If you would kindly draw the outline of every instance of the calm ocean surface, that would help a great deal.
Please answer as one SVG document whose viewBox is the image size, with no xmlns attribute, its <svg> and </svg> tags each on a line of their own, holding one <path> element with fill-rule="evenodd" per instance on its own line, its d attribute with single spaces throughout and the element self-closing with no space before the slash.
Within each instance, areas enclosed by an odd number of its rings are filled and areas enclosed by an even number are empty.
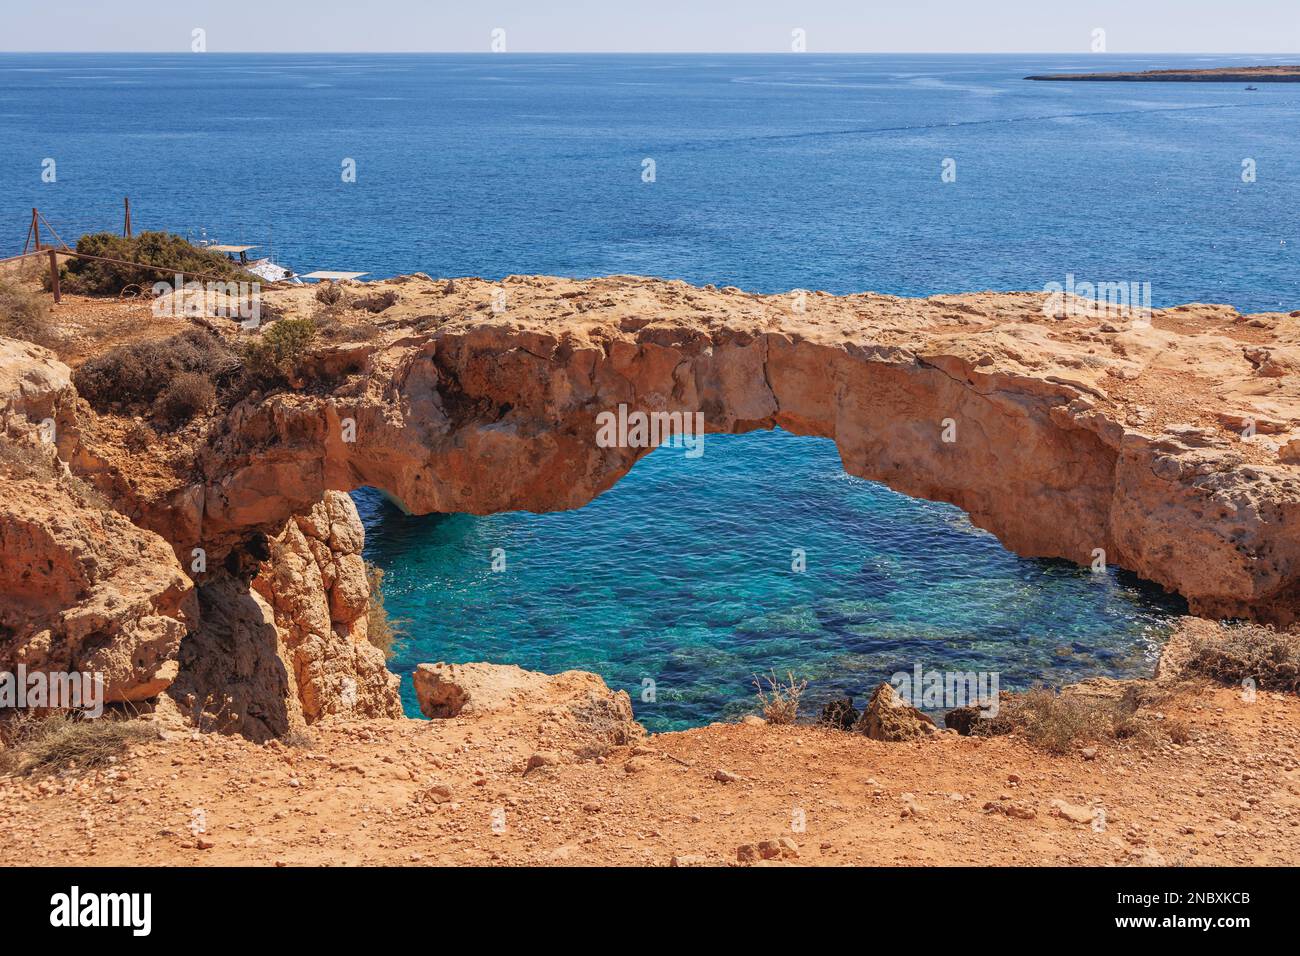
<svg viewBox="0 0 1300 956">
<path fill-rule="evenodd" d="M 799 288 L 920 294 L 987 289 L 1037 289 L 1066 279 L 1150 282 L 1155 305 L 1214 300 L 1253 310 L 1300 308 L 1300 88 L 1294 85 L 1026 83 L 1029 72 L 1286 62 L 1248 57 L 1018 56 L 255 56 L 193 55 L 0 55 L 0 255 L 18 250 L 33 205 L 67 238 L 120 224 L 121 196 L 131 195 L 136 226 L 267 246 L 291 268 L 461 275 L 640 273 L 773 292 Z M 656 731 L 699 724 L 745 708 L 754 672 L 793 670 L 810 679 L 815 696 L 861 691 L 912 665 L 1001 671 L 1003 685 L 1149 672 L 1168 617 L 1180 607 L 1126 574 L 1095 576 L 1062 564 L 1014 558 L 951 507 L 912 500 L 842 474 L 832 444 L 778 433 L 709 438 L 702 460 L 664 448 L 642 461 L 625 481 L 584 509 L 569 514 L 405 517 L 367 491 L 356 495 L 368 528 L 368 556 L 387 571 L 388 608 L 408 624 L 396 671 L 430 660 L 490 660 L 549 670 L 581 666 L 632 692 L 639 718 Z M 506 549 L 507 573 L 491 573 L 489 553 Z M 807 572 L 790 571 L 791 549 L 807 551 Z M 57 183 L 40 181 L 45 158 L 57 162 Z M 341 182 L 341 162 L 355 159 L 357 182 Z M 942 162 L 956 160 L 957 181 L 941 183 Z M 640 702 L 644 679 L 655 681 L 656 702 Z M 1254 159 L 1256 182 L 1242 182 L 1242 160 Z M 642 182 L 643 159 L 655 160 L 656 182 Z"/>
</svg>

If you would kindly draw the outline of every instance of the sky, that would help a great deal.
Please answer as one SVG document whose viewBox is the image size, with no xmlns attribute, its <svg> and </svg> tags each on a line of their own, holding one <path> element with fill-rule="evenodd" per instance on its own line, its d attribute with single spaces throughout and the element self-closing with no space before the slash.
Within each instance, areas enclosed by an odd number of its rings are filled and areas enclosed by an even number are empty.
<svg viewBox="0 0 1300 956">
<path fill-rule="evenodd" d="M 507 52 L 790 52 L 796 30 L 802 30 L 807 52 L 1090 52 L 1096 29 L 1104 30 L 1106 53 L 1240 53 L 1283 54 L 1300 52 L 1300 0 L 363 0 L 219 0 L 60 0 L 52 4 L 8 0 L 0 25 L 0 52 L 98 51 L 190 52 L 195 29 L 204 31 L 207 52 L 490 52 L 495 35 Z"/>
</svg>

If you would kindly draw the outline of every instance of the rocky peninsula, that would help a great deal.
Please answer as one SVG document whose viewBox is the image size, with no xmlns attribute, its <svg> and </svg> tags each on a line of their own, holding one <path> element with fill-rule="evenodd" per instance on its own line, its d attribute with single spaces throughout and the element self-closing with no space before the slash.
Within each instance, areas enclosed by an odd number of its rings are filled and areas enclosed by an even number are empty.
<svg viewBox="0 0 1300 956">
<path fill-rule="evenodd" d="M 1281 65 L 1275 66 L 1206 68 L 1202 69 L 1171 69 L 1125 72 L 1070 73 L 1032 75 L 1024 78 L 1029 80 L 1052 81 L 1154 82 L 1246 82 L 1281 83 L 1300 82 L 1300 65 Z"/>
</svg>

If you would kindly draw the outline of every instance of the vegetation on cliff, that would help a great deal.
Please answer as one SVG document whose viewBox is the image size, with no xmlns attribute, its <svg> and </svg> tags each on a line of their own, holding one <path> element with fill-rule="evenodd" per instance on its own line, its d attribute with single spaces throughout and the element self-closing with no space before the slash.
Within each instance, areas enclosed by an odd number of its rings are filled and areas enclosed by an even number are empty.
<svg viewBox="0 0 1300 956">
<path fill-rule="evenodd" d="M 155 417 L 171 424 L 180 424 L 214 407 L 219 389 L 232 385 L 241 371 L 238 356 L 219 336 L 201 329 L 192 329 L 166 339 L 133 343 L 119 347 L 86 362 L 73 373 L 73 382 L 78 392 L 97 411 L 147 411 Z"/>
<path fill-rule="evenodd" d="M 243 348 L 244 373 L 250 381 L 264 387 L 287 383 L 292 385 L 300 380 L 304 362 L 310 353 L 317 334 L 317 327 L 312 319 L 287 318 L 275 322 L 263 328 L 261 335 L 246 342 Z"/>
<path fill-rule="evenodd" d="M 395 645 L 402 632 L 402 620 L 390 618 L 384 603 L 383 583 L 384 571 L 370 562 L 365 562 L 366 577 L 370 592 L 367 625 L 367 637 L 371 644 L 384 653 L 386 660 L 391 660 L 396 654 Z"/>
<path fill-rule="evenodd" d="M 1222 628 L 1214 639 L 1199 639 L 1194 642 L 1184 670 L 1230 684 L 1240 684 L 1251 680 L 1255 689 L 1300 693 L 1300 632 L 1279 632 L 1269 627 L 1243 623 Z"/>
<path fill-rule="evenodd" d="M 33 291 L 10 279 L 0 279 L 0 335 L 21 340 L 48 347 L 57 339 L 50 324 L 48 303 Z"/>
<path fill-rule="evenodd" d="M 71 258 L 61 267 L 60 280 L 62 291 L 90 295 L 117 295 L 132 284 L 148 290 L 159 281 L 174 282 L 174 273 L 179 272 L 189 279 L 201 275 L 217 280 L 235 282 L 256 282 L 257 278 L 243 270 L 224 255 L 194 246 L 182 237 L 163 232 L 144 232 L 129 238 L 102 232 L 81 236 L 76 245 L 76 252 L 117 261 L 111 262 Z"/>
</svg>

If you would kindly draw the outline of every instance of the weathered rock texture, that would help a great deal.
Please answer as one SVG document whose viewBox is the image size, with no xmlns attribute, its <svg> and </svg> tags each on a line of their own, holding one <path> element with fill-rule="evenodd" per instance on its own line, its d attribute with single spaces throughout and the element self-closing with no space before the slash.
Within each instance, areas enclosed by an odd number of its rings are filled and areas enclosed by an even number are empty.
<svg viewBox="0 0 1300 956">
<path fill-rule="evenodd" d="M 1279 453 L 1300 435 L 1300 333 L 1288 315 L 1242 316 L 1222 306 L 1188 306 L 1155 313 L 1150 323 L 1111 317 L 1047 317 L 1042 294 L 985 294 L 912 300 L 871 294 L 762 296 L 631 277 L 578 281 L 513 276 L 499 286 L 459 279 L 450 295 L 443 284 L 417 277 L 381 284 L 398 290 L 399 303 L 382 313 L 386 335 L 323 350 L 316 358 L 312 389 L 240 404 L 200 458 L 205 484 L 174 488 L 153 503 L 154 519 L 175 530 L 171 541 L 221 547 L 252 526 L 271 528 L 312 507 L 326 490 L 378 486 L 413 512 L 541 511 L 579 507 L 617 481 L 647 449 L 598 447 L 597 415 L 625 404 L 631 411 L 702 413 L 708 432 L 736 432 L 776 427 L 835 440 L 846 470 L 915 496 L 954 502 L 1017 554 L 1121 565 L 1184 595 L 1197 613 L 1290 622 L 1300 613 L 1300 472 Z M 309 290 L 281 293 L 275 304 L 291 316 L 315 308 Z M 505 290 L 506 312 L 491 311 L 497 288 Z"/>
<path fill-rule="evenodd" d="M 383 652 L 367 640 L 370 593 L 362 553 L 364 530 L 352 499 L 342 492 L 330 492 L 307 513 L 292 518 L 273 541 L 269 572 L 258 576 L 252 585 L 273 608 L 275 620 L 292 666 L 303 717 L 310 723 L 328 714 L 367 717 L 400 717 L 402 713 L 398 692 L 399 678 L 387 670 Z"/>
<path fill-rule="evenodd" d="M 881 683 L 875 690 L 853 729 L 872 739 L 887 742 L 900 742 L 930 735 L 937 729 L 931 718 L 902 699 L 890 683 Z"/>
<path fill-rule="evenodd" d="M 0 669 L 11 670 L 21 663 L 29 670 L 102 673 L 106 702 L 140 701 L 157 695 L 176 674 L 176 652 L 196 609 L 190 583 L 165 540 L 108 508 L 71 475 L 55 453 L 58 430 L 67 424 L 75 395 L 69 382 L 68 369 L 42 348 L 0 339 Z"/>
<path fill-rule="evenodd" d="M 635 720 L 627 691 L 612 692 L 598 675 L 581 671 L 569 671 L 554 675 L 524 670 L 516 666 L 484 663 L 454 664 L 419 664 L 412 678 L 421 712 L 431 719 L 472 718 L 506 714 L 516 715 L 523 724 L 540 720 L 553 739 L 565 739 L 571 748 L 595 744 L 620 746 L 644 737 L 645 731 Z"/>
<path fill-rule="evenodd" d="M 81 425 L 96 425 L 88 408 L 78 407 L 68 368 L 43 348 L 0 339 L 0 657 L 0 669 L 71 670 L 103 673 L 107 701 L 145 701 L 166 690 L 202 726 L 263 740 L 328 715 L 400 717 L 397 676 L 387 670 L 382 652 L 367 641 L 370 590 L 361 553 L 365 532 L 349 496 L 332 491 L 303 514 L 291 516 L 271 540 L 271 558 L 251 587 L 223 570 L 217 551 L 191 581 L 176 558 L 192 551 L 140 527 L 70 473 L 59 454 L 84 447 Z"/>
<path fill-rule="evenodd" d="M 361 554 L 364 532 L 354 505 L 348 495 L 332 491 L 306 514 L 293 516 L 270 542 L 271 555 L 251 584 L 220 569 L 205 577 L 200 587 L 201 620 L 181 649 L 181 674 L 169 693 L 199 725 L 259 740 L 279 736 L 330 715 L 356 717 L 400 717 L 399 678 L 387 670 L 383 653 L 367 640 L 370 591 Z"/>
</svg>

